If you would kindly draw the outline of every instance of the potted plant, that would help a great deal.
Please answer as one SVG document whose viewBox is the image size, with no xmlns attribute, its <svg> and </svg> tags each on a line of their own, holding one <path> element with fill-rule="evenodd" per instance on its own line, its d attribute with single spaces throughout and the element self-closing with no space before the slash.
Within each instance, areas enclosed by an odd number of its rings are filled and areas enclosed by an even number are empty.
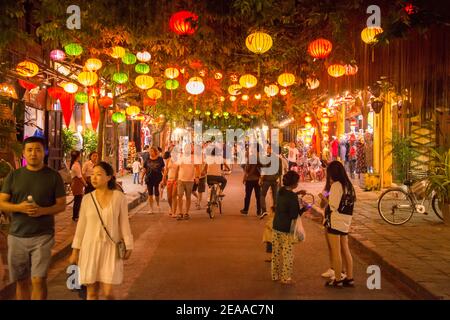
<svg viewBox="0 0 450 320">
<path fill-rule="evenodd" d="M 428 184 L 426 192 L 428 196 L 433 192 L 435 192 L 440 200 L 439 204 L 443 217 L 445 225 L 450 226 L 450 149 L 444 152 L 440 152 L 435 150 L 431 150 L 433 158 L 431 169 L 428 178 Z"/>
</svg>

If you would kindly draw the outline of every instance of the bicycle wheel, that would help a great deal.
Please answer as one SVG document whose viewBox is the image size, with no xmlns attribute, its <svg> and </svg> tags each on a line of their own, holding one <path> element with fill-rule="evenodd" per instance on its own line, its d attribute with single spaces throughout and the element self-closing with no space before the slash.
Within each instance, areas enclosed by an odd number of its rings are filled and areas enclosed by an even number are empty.
<svg viewBox="0 0 450 320">
<path fill-rule="evenodd" d="M 221 206 L 222 200 L 219 199 L 218 201 L 218 205 L 219 213 L 222 214 L 222 204 Z"/>
<path fill-rule="evenodd" d="M 207 212 L 211 220 L 212 219 L 213 219 L 215 214 L 214 205 L 215 205 L 214 200 L 215 202 L 215 189 L 214 186 L 211 190 L 210 194 L 210 198 L 207 205 Z"/>
<path fill-rule="evenodd" d="M 436 193 L 434 193 L 431 200 L 432 208 L 434 212 L 440 220 L 444 220 L 443 219 L 442 211 L 440 207 L 439 199 Z"/>
<path fill-rule="evenodd" d="M 378 211 L 383 220 L 390 224 L 395 225 L 400 225 L 405 223 L 410 220 L 415 210 L 412 199 L 407 192 L 400 188 L 393 188 L 384 192 L 380 197 L 378 201 Z"/>
</svg>

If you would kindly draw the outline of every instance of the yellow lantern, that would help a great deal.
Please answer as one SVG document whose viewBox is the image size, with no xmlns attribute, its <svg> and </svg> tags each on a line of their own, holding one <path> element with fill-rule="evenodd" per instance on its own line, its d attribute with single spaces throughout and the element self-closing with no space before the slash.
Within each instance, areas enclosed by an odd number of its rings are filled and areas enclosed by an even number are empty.
<svg viewBox="0 0 450 320">
<path fill-rule="evenodd" d="M 223 76 L 222 73 L 218 72 L 216 72 L 214 76 L 215 79 L 218 80 L 222 79 Z"/>
<path fill-rule="evenodd" d="M 222 96 L 218 99 L 222 102 L 226 101 L 225 100 L 225 97 L 223 96 Z"/>
<path fill-rule="evenodd" d="M 5 96 L 10 97 L 14 99 L 18 99 L 18 97 L 15 89 L 14 86 L 8 83 L 5 82 L 0 84 L 0 96 Z"/>
<path fill-rule="evenodd" d="M 154 88 L 152 89 L 151 89 L 147 91 L 147 95 L 150 99 L 157 100 L 157 99 L 161 98 L 162 94 L 163 93 L 159 90 Z"/>
<path fill-rule="evenodd" d="M 246 39 L 245 43 L 248 49 L 254 53 L 258 54 L 262 54 L 266 52 L 272 47 L 273 43 L 272 37 L 270 35 L 263 32 L 257 32 L 250 34 Z"/>
<path fill-rule="evenodd" d="M 367 44 L 373 44 L 377 42 L 378 41 L 376 38 L 377 35 L 382 33 L 383 31 L 384 30 L 380 27 L 367 27 L 363 29 L 361 33 L 361 39 Z"/>
<path fill-rule="evenodd" d="M 136 106 L 130 106 L 126 108 L 126 113 L 130 116 L 135 116 L 140 113 L 140 108 Z"/>
<path fill-rule="evenodd" d="M 320 121 L 324 124 L 328 124 L 329 122 L 329 118 L 327 117 L 323 117 Z"/>
<path fill-rule="evenodd" d="M 121 58 L 125 55 L 125 49 L 123 47 L 119 46 L 116 46 L 112 48 L 111 56 L 116 59 Z"/>
<path fill-rule="evenodd" d="M 249 96 L 247 95 L 243 95 L 242 98 L 243 101 L 248 101 L 249 100 Z"/>
<path fill-rule="evenodd" d="M 65 83 L 63 85 L 64 92 L 65 90 L 68 93 L 72 93 L 70 94 L 77 92 L 78 88 L 78 87 L 75 83 L 69 82 Z"/>
<path fill-rule="evenodd" d="M 319 87 L 320 83 L 318 79 L 314 79 L 308 78 L 306 81 L 306 85 L 309 90 L 313 90 Z"/>
<path fill-rule="evenodd" d="M 186 90 L 191 94 L 196 95 L 200 94 L 204 91 L 205 87 L 205 86 L 202 79 L 199 77 L 194 77 L 190 79 L 186 85 Z"/>
<path fill-rule="evenodd" d="M 295 77 L 293 74 L 289 73 L 282 73 L 278 78 L 278 82 L 281 86 L 286 87 L 293 85 L 295 82 Z"/>
<path fill-rule="evenodd" d="M 246 74 L 242 76 L 241 76 L 239 80 L 240 85 L 245 88 L 251 88 L 257 85 L 257 78 L 254 76 L 250 74 Z"/>
<path fill-rule="evenodd" d="M 148 62 L 151 58 L 151 54 L 149 52 L 145 51 L 141 52 L 138 52 L 136 55 L 137 59 L 142 62 Z"/>
<path fill-rule="evenodd" d="M 149 89 L 153 86 L 155 82 L 153 77 L 146 75 L 139 75 L 141 76 L 137 76 L 135 80 L 135 83 L 139 88 L 144 90 Z"/>
<path fill-rule="evenodd" d="M 346 70 L 345 66 L 340 64 L 332 64 L 334 65 L 330 65 L 327 70 L 329 75 L 336 78 L 343 76 L 345 74 Z"/>
<path fill-rule="evenodd" d="M 311 122 L 312 121 L 312 117 L 307 114 L 307 115 L 304 120 L 306 121 L 304 122 Z"/>
<path fill-rule="evenodd" d="M 102 66 L 102 61 L 96 58 L 90 58 L 85 62 L 85 66 L 86 70 L 91 71 L 95 71 L 99 70 Z"/>
<path fill-rule="evenodd" d="M 78 76 L 78 82 L 79 82 L 85 86 L 91 86 L 95 84 L 98 80 L 98 77 L 96 73 L 91 71 L 86 71 L 88 72 L 81 72 Z"/>
<path fill-rule="evenodd" d="M 229 94 L 235 96 L 233 95 L 237 95 L 241 94 L 240 90 L 242 89 L 242 86 L 239 84 L 232 84 L 234 85 L 230 85 L 228 89 Z"/>
<path fill-rule="evenodd" d="M 312 142 L 312 138 L 308 136 L 304 139 L 304 141 L 306 144 L 310 144 Z"/>
<path fill-rule="evenodd" d="M 328 109 L 324 107 L 320 109 L 322 110 L 320 111 L 322 114 L 326 113 L 324 114 L 328 114 Z"/>
<path fill-rule="evenodd" d="M 279 91 L 279 87 L 273 84 L 268 86 L 267 85 L 264 89 L 264 91 L 268 96 L 272 97 L 277 95 Z"/>
<path fill-rule="evenodd" d="M 229 98 L 231 102 L 237 101 L 235 100 L 237 99 L 236 96 L 230 96 L 230 98 Z"/>
<path fill-rule="evenodd" d="M 329 129 L 328 124 L 324 124 L 323 126 L 322 124 L 322 130 L 323 132 L 327 132 Z"/>
<path fill-rule="evenodd" d="M 305 128 L 307 129 L 311 129 L 312 128 L 312 124 L 308 122 L 308 123 L 305 124 Z"/>
<path fill-rule="evenodd" d="M 20 75 L 26 77 L 32 77 L 36 75 L 39 71 L 39 67 L 35 63 L 25 60 L 27 61 L 20 62 L 16 67 L 16 72 Z"/>
<path fill-rule="evenodd" d="M 170 79 L 174 79 L 178 77 L 179 75 L 179 70 L 176 68 L 174 68 L 170 67 L 172 68 L 167 68 L 165 71 L 165 76 Z"/>
<path fill-rule="evenodd" d="M 255 96 L 254 96 L 256 100 L 260 100 L 261 98 L 261 94 L 255 94 Z"/>
<path fill-rule="evenodd" d="M 286 93 L 288 93 L 286 89 L 282 89 L 281 91 L 280 89 L 280 94 L 284 96 L 288 94 Z"/>
<path fill-rule="evenodd" d="M 329 139 L 329 135 L 327 134 L 323 134 L 323 139 L 324 141 L 328 141 Z"/>
</svg>

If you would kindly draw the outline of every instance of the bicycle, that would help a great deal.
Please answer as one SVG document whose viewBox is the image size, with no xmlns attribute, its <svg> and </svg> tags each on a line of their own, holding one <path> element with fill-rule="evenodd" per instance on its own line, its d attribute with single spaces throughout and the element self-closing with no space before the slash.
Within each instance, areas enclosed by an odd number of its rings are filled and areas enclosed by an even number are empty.
<svg viewBox="0 0 450 320">
<path fill-rule="evenodd" d="M 403 182 L 407 189 L 399 187 L 390 188 L 381 194 L 378 200 L 378 212 L 383 220 L 392 225 L 401 225 L 409 221 L 412 217 L 414 213 L 427 214 L 427 209 L 429 209 L 429 203 L 427 207 L 425 201 L 431 202 L 431 206 L 433 211 L 439 219 L 443 220 L 443 216 L 439 206 L 439 200 L 436 193 L 432 192 L 430 196 L 425 196 L 424 192 L 418 193 L 413 190 L 421 186 L 417 184 L 422 183 L 422 191 L 426 186 L 426 182 L 423 180 L 413 184 L 413 180 L 407 180 Z"/>
<path fill-rule="evenodd" d="M 211 219 L 213 219 L 215 215 L 215 211 L 218 210 L 221 215 L 222 213 L 222 199 L 223 197 L 219 195 L 220 186 L 220 182 L 216 182 L 210 183 L 208 181 L 208 186 L 210 190 L 206 211 Z M 227 171 L 223 171 L 221 175 L 226 175 L 231 173 Z"/>
</svg>

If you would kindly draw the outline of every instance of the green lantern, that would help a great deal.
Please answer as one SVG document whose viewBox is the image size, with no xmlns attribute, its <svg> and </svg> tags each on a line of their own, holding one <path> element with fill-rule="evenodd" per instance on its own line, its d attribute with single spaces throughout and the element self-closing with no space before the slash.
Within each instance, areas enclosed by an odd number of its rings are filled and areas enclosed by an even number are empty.
<svg viewBox="0 0 450 320">
<path fill-rule="evenodd" d="M 211 112 L 210 111 L 206 111 L 205 114 L 206 116 L 210 116 L 211 114 Z"/>
<path fill-rule="evenodd" d="M 78 92 L 75 96 L 75 98 L 76 102 L 81 104 L 89 102 L 88 101 L 88 97 L 87 93 L 83 92 Z"/>
<path fill-rule="evenodd" d="M 150 68 L 147 64 L 143 63 L 138 63 L 140 64 L 136 64 L 135 69 L 136 73 L 141 74 L 145 74 L 149 73 L 150 69 Z"/>
<path fill-rule="evenodd" d="M 136 63 L 137 58 L 136 57 L 134 54 L 130 53 L 126 53 L 122 58 L 122 62 L 129 65 Z"/>
<path fill-rule="evenodd" d="M 229 115 L 229 113 L 227 112 L 223 112 L 223 115 L 226 119 Z"/>
<path fill-rule="evenodd" d="M 188 112 L 191 113 L 192 113 L 193 109 L 192 108 L 188 108 Z"/>
<path fill-rule="evenodd" d="M 83 51 L 83 47 L 82 49 L 81 45 L 74 43 L 70 43 L 65 46 L 64 49 L 66 53 L 67 54 L 73 56 L 79 56 Z"/>
<path fill-rule="evenodd" d="M 170 79 L 165 82 L 165 84 L 167 89 L 170 90 L 176 90 L 179 86 L 179 82 L 177 80 L 173 79 Z"/>
<path fill-rule="evenodd" d="M 216 118 L 219 116 L 219 112 L 216 112 L 212 115 Z"/>
<path fill-rule="evenodd" d="M 126 73 L 120 72 L 116 73 L 114 73 L 113 77 L 113 81 L 114 81 L 119 84 L 122 84 L 127 82 L 128 81 L 128 77 Z"/>
<path fill-rule="evenodd" d="M 119 124 L 125 121 L 126 120 L 126 116 L 121 112 L 114 112 L 112 116 L 112 120 L 114 123 L 118 123 Z"/>
</svg>

